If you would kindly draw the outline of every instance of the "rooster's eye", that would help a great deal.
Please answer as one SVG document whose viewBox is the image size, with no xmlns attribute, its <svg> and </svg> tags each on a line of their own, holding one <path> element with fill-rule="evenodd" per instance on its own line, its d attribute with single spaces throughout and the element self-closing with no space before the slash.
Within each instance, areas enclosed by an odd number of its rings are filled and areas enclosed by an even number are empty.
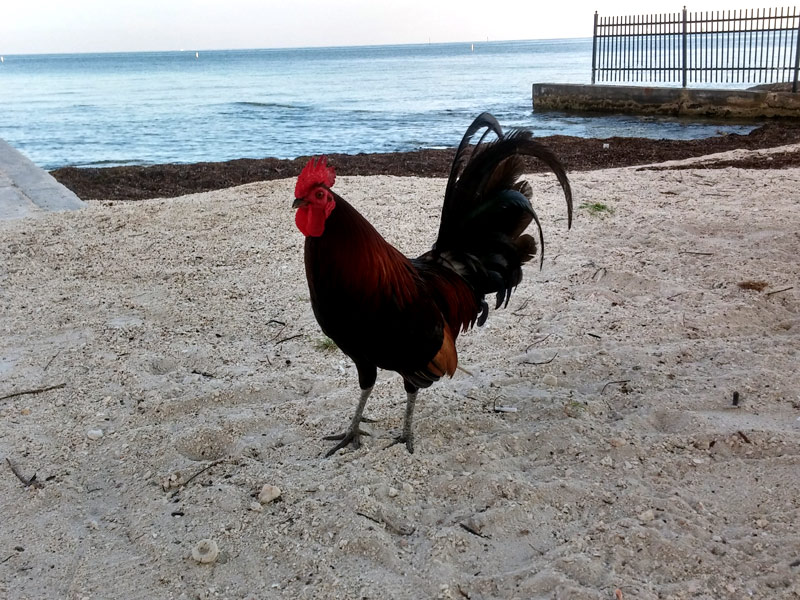
<svg viewBox="0 0 800 600">
<path fill-rule="evenodd" d="M 320 200 L 323 199 L 324 195 L 323 191 L 321 190 L 317 190 L 315 194 L 315 197 Z"/>
</svg>

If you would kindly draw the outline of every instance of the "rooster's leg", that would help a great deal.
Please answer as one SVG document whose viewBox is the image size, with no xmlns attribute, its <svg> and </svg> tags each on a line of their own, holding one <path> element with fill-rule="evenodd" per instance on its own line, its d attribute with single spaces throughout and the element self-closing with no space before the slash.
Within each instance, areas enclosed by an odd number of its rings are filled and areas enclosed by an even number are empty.
<svg viewBox="0 0 800 600">
<path fill-rule="evenodd" d="M 416 390 L 412 392 L 407 392 L 407 400 L 405 413 L 404 426 L 402 435 L 396 438 L 390 446 L 399 443 L 404 443 L 409 453 L 413 454 L 414 450 L 412 424 L 417 391 Z"/>
<path fill-rule="evenodd" d="M 350 444 L 357 450 L 360 446 L 360 435 L 370 435 L 369 432 L 361 431 L 360 426 L 361 421 L 370 421 L 363 417 L 363 412 L 368 398 L 373 388 L 370 387 L 362 390 L 358 406 L 348 429 L 344 433 L 324 437 L 325 440 L 341 440 L 339 443 L 326 453 L 326 457 L 330 457 L 338 451 Z"/>
</svg>

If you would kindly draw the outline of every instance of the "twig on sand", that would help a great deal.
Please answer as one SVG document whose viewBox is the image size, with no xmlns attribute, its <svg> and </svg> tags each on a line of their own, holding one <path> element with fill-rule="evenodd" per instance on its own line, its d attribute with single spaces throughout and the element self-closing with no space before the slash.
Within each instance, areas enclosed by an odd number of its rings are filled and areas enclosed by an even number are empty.
<svg viewBox="0 0 800 600">
<path fill-rule="evenodd" d="M 530 301 L 532 298 L 532 296 L 524 300 L 520 306 L 511 313 L 515 316 L 522 317 L 528 315 L 525 313 L 521 313 L 521 311 L 525 309 L 528 305 Z"/>
<path fill-rule="evenodd" d="M 394 519 L 388 518 L 384 514 L 377 517 L 372 516 L 364 512 L 358 511 L 354 513 L 386 528 L 387 531 L 399 535 L 406 536 L 410 535 L 414 532 L 415 528 L 407 524 L 396 522 Z"/>
<path fill-rule="evenodd" d="M 601 390 L 601 394 L 603 394 L 606 389 L 609 385 L 616 384 L 625 384 L 630 382 L 629 378 L 626 380 L 620 380 L 610 381 L 605 384 Z"/>
<path fill-rule="evenodd" d="M 281 327 L 276 334 L 272 337 L 270 341 L 274 341 L 280 337 L 280 336 L 286 328 L 286 324 L 282 324 Z M 276 321 L 275 321 L 275 323 L 280 323 Z"/>
<path fill-rule="evenodd" d="M 383 526 L 384 524 L 382 521 L 365 513 L 360 511 L 356 511 L 355 515 L 361 516 L 379 525 Z"/>
<path fill-rule="evenodd" d="M 290 336 L 281 339 L 276 342 L 275 343 L 276 346 L 287 341 L 298 338 L 302 336 L 302 334 L 298 334 Z"/>
<path fill-rule="evenodd" d="M 58 357 L 61 352 L 61 350 L 60 350 L 54 354 L 52 358 L 48 361 L 43 370 L 44 371 L 46 371 L 50 366 L 54 360 Z"/>
<path fill-rule="evenodd" d="M 182 485 L 185 486 L 200 475 L 208 470 L 213 467 L 223 462 L 226 459 L 219 459 L 212 462 L 201 469 L 193 475 L 186 480 Z"/>
<path fill-rule="evenodd" d="M 527 353 L 530 349 L 532 347 L 546 340 L 550 337 L 551 337 L 552 333 L 548 334 L 544 337 L 540 339 L 533 342 L 526 347 L 525 352 Z"/>
<path fill-rule="evenodd" d="M 38 489 L 44 488 L 43 484 L 36 480 L 36 474 L 29 478 L 25 478 L 15 466 L 8 457 L 5 459 L 14 475 L 20 480 L 25 487 L 29 487 L 32 486 Z"/>
<path fill-rule="evenodd" d="M 551 363 L 558 356 L 558 352 L 556 352 L 553 357 L 548 360 L 544 361 L 522 361 L 523 364 L 534 365 L 545 365 Z"/>
<path fill-rule="evenodd" d="M 791 286 L 789 287 L 769 292 L 764 295 L 769 296 L 776 294 L 788 291 L 793 289 L 794 287 L 795 286 Z"/>
<path fill-rule="evenodd" d="M 459 526 L 466 531 L 471 534 L 485 539 L 490 539 L 490 537 L 480 532 L 468 525 L 464 523 L 459 523 Z"/>
<path fill-rule="evenodd" d="M 61 383 L 56 385 L 33 389 L 16 392 L 0 397 L 0 400 L 4 400 L 23 395 L 33 394 L 37 394 L 57 389 L 65 388 L 66 383 Z"/>
<path fill-rule="evenodd" d="M 679 251 L 678 254 L 685 254 L 701 256 L 712 256 L 715 254 L 712 252 L 707 252 L 687 251 Z"/>
<path fill-rule="evenodd" d="M 190 373 L 195 374 L 208 378 L 216 378 L 216 376 L 208 372 L 196 369 L 193 369 Z"/>
<path fill-rule="evenodd" d="M 170 496 L 170 498 L 174 497 L 192 481 L 208 470 L 217 465 L 227 460 L 224 458 L 213 461 L 198 471 L 183 482 L 178 489 L 173 492 Z"/>
</svg>

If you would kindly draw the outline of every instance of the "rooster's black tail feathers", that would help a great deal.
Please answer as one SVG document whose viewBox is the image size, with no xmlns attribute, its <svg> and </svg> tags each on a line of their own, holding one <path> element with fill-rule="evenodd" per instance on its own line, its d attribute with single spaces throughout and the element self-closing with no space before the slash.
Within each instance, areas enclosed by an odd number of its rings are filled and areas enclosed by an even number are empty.
<svg viewBox="0 0 800 600">
<path fill-rule="evenodd" d="M 566 173 L 557 157 L 547 148 L 533 139 L 531 133 L 525 130 L 515 130 L 505 135 L 497 121 L 490 113 L 482 113 L 468 128 L 456 152 L 446 190 L 439 232 L 433 252 L 428 254 L 427 259 L 436 257 L 466 280 L 480 297 L 482 306 L 477 322 L 482 325 L 488 314 L 488 307 L 482 299 L 485 294 L 496 293 L 496 308 L 509 301 L 511 292 L 522 279 L 521 266 L 536 255 L 538 245 L 532 236 L 523 233 L 532 221 L 536 223 L 539 235 L 540 267 L 543 260 L 544 243 L 541 224 L 531 204 L 532 189 L 528 182 L 519 179 L 525 169 L 524 156 L 539 158 L 552 169 L 562 186 L 567 204 L 569 227 L 572 219 L 572 193 Z M 470 145 L 473 135 L 486 128 L 476 145 Z M 498 139 L 487 143 L 485 139 L 489 133 L 494 133 Z"/>
</svg>

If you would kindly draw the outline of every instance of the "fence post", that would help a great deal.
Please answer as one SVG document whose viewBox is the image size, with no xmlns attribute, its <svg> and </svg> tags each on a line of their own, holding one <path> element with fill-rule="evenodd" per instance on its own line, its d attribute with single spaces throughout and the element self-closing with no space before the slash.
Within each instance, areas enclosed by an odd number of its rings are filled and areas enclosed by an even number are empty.
<svg viewBox="0 0 800 600">
<path fill-rule="evenodd" d="M 687 88 L 687 10 L 684 5 L 682 13 L 682 87 Z"/>
<path fill-rule="evenodd" d="M 596 10 L 594 14 L 593 36 L 592 59 L 592 67 L 591 84 L 594 85 L 595 83 L 596 63 L 597 41 L 598 14 Z M 797 78 L 795 74 L 795 81 Z"/>
<path fill-rule="evenodd" d="M 793 93 L 797 93 L 798 89 L 798 74 L 800 71 L 800 18 L 798 19 L 797 38 L 795 59 L 794 72 L 792 91 Z"/>
</svg>

